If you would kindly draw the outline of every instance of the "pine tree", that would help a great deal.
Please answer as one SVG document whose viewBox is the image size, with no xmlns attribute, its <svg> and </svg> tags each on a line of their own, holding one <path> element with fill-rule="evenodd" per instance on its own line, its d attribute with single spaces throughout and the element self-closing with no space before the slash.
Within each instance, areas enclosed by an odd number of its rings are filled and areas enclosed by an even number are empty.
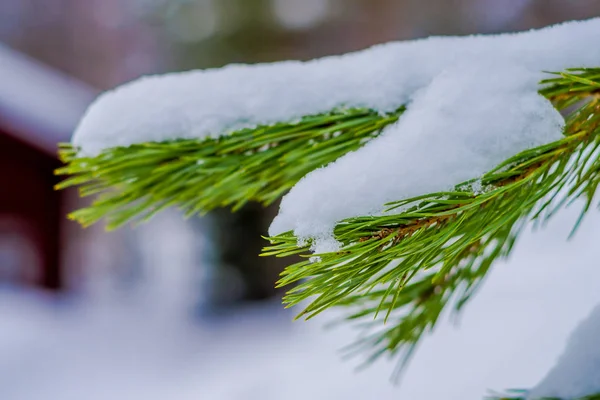
<svg viewBox="0 0 600 400">
<path fill-rule="evenodd" d="M 390 203 L 384 215 L 355 217 L 339 221 L 334 230 L 335 239 L 343 246 L 337 251 L 316 255 L 311 253 L 312 240 L 301 241 L 292 230 L 269 238 L 262 255 L 281 257 L 300 254 L 305 260 L 287 267 L 277 285 L 290 288 L 283 300 L 287 307 L 308 303 L 297 317 L 309 319 L 332 307 L 343 309 L 347 320 L 361 323 L 368 333 L 346 349 L 350 355 L 366 355 L 366 364 L 386 355 L 398 357 L 399 373 L 414 352 L 419 341 L 433 328 L 443 312 L 449 308 L 458 313 L 473 296 L 495 262 L 508 256 L 524 227 L 531 223 L 542 224 L 567 205 L 583 198 L 584 206 L 573 232 L 594 203 L 594 196 L 600 181 L 600 67 L 556 71 L 539 84 L 539 92 L 565 115 L 564 136 L 559 140 L 526 150 L 514 155 L 480 177 L 464 182 L 457 182 L 454 190 L 420 195 Z M 308 173 L 360 148 L 402 117 L 407 107 L 402 105 L 394 111 L 384 113 L 368 108 L 337 109 L 293 121 L 242 129 L 218 138 L 176 139 L 109 148 L 94 156 L 85 156 L 72 144 L 61 144 L 60 157 L 66 165 L 56 172 L 67 177 L 57 189 L 78 186 L 82 196 L 97 195 L 91 206 L 74 212 L 70 217 L 86 226 L 105 218 L 112 229 L 132 221 L 143 221 L 166 207 L 178 206 L 190 217 L 225 205 L 235 210 L 252 201 L 267 205 L 276 201 Z M 505 398 L 517 400 L 527 396 L 520 392 L 510 392 Z"/>
</svg>

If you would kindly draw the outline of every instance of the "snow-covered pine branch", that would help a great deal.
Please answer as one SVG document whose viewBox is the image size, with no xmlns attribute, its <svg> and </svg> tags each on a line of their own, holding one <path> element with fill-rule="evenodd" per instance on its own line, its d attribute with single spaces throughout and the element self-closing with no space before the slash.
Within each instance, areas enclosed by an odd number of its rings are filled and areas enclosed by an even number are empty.
<svg viewBox="0 0 600 400">
<path fill-rule="evenodd" d="M 570 67 L 595 67 L 600 56 L 593 46 L 600 21 L 595 20 L 568 23 L 536 31 L 494 36 L 436 37 L 408 42 L 393 42 L 350 54 L 302 62 L 292 61 L 270 64 L 228 66 L 224 68 L 145 77 L 103 94 L 89 109 L 76 130 L 73 140 L 62 152 L 63 160 L 70 165 L 59 173 L 75 177 L 60 186 L 81 185 L 83 195 L 102 193 L 92 208 L 77 211 L 72 216 L 87 226 L 106 216 L 112 228 L 138 216 L 146 217 L 168 205 L 178 205 L 190 214 L 206 212 L 218 206 L 238 207 L 248 200 L 269 204 L 282 195 L 308 173 L 356 149 L 385 129 L 387 136 L 400 137 L 407 123 L 394 124 L 408 102 L 440 89 L 456 75 L 462 81 L 447 89 L 461 93 L 461 82 L 473 88 L 456 106 L 465 101 L 484 107 L 493 85 L 499 86 L 502 82 L 488 82 L 488 75 L 516 85 L 503 91 L 505 104 L 513 104 L 526 90 L 533 103 L 522 110 L 521 122 L 539 112 L 556 113 L 536 97 L 536 83 L 545 76 L 542 71 L 561 71 Z M 359 210 L 361 196 L 357 195 L 355 210 L 340 206 L 330 215 L 323 207 L 332 203 L 319 198 L 316 210 L 305 217 L 312 228 L 296 226 L 293 220 L 300 211 L 286 205 L 272 232 L 294 227 L 301 236 L 331 230 L 335 218 L 362 215 L 373 210 Z M 552 133 L 544 130 L 545 134 L 527 145 L 523 142 L 503 145 L 492 159 L 499 160 L 508 154 L 547 140 Z M 502 127 L 509 116 L 497 113 L 480 118 L 468 117 L 470 131 L 475 130 L 478 123 Z M 416 191 L 399 190 L 392 194 L 388 186 L 379 198 L 372 198 L 369 208 L 381 208 L 380 200 L 395 201 Z M 470 166 L 462 164 L 462 170 L 436 183 L 441 187 L 464 176 Z M 452 115 L 459 120 L 461 111 L 449 108 L 445 123 L 453 124 Z M 435 102 L 420 110 L 433 115 L 442 104 Z M 485 172 L 489 162 L 477 166 L 472 175 Z M 364 191 L 357 179 L 351 186 L 359 194 Z M 464 68 L 477 73 L 471 80 Z M 427 191 L 435 185 L 413 187 Z M 512 80 L 508 74 L 515 71 L 519 74 Z M 422 181 L 416 171 L 409 175 Z M 366 170 L 361 172 L 362 181 L 366 180 Z M 554 137 L 560 134 L 555 126 Z M 316 225 L 328 225 L 318 230 Z"/>
<path fill-rule="evenodd" d="M 514 65 L 529 70 L 530 91 L 543 76 L 543 71 L 559 71 L 575 67 L 598 67 L 600 51 L 595 48 L 600 18 L 586 21 L 566 23 L 543 29 L 513 34 L 454 37 L 435 37 L 414 41 L 392 42 L 347 55 L 327 57 L 306 62 L 292 61 L 253 65 L 230 65 L 222 68 L 144 77 L 101 95 L 84 116 L 73 137 L 73 144 L 86 156 L 96 155 L 105 149 L 138 143 L 223 136 L 243 129 L 294 121 L 309 115 L 319 115 L 338 109 L 370 109 L 390 114 L 412 99 L 416 93 L 427 87 L 443 72 L 469 65 L 490 67 L 497 63 L 501 66 Z M 487 94 L 473 92 L 472 97 L 486 98 Z M 522 81 L 526 77 L 514 77 Z"/>
<path fill-rule="evenodd" d="M 496 259 L 508 256 L 522 228 L 530 221 L 544 221 L 569 201 L 585 200 L 583 215 L 590 209 L 600 178 L 600 46 L 600 18 L 515 34 L 427 39 L 386 44 L 352 54 L 304 62 L 288 62 L 254 66 L 236 65 L 218 69 L 144 78 L 102 95 L 88 110 L 69 145 L 60 150 L 66 165 L 58 173 L 71 176 L 60 187 L 82 185 L 82 195 L 101 194 L 92 206 L 73 215 L 85 225 L 107 216 L 114 227 L 138 217 L 148 217 L 166 206 L 179 206 L 189 214 L 205 212 L 222 205 L 238 207 L 248 201 L 272 202 L 290 189 L 271 228 L 271 245 L 264 254 L 282 256 L 304 252 L 311 259 L 288 267 L 279 285 L 302 282 L 288 292 L 285 301 L 292 306 L 310 300 L 302 315 L 311 317 L 332 306 L 345 307 L 351 320 L 366 321 L 373 332 L 361 338 L 349 351 L 370 354 L 368 362 L 388 353 L 407 361 L 421 338 L 432 328 L 449 305 L 459 310 L 472 296 Z"/>
<path fill-rule="evenodd" d="M 579 199 L 586 201 L 582 216 L 590 207 L 600 179 L 600 69 L 582 71 L 576 75 L 566 74 L 545 83 L 551 85 L 541 92 L 555 101 L 557 108 L 562 109 L 585 98 L 586 102 L 568 116 L 563 139 L 526 150 L 504 161 L 478 178 L 458 184 L 452 190 L 425 194 L 388 204 L 388 211 L 382 214 L 348 218 L 337 223 L 334 229 L 335 245 L 341 248 L 287 267 L 279 285 L 299 284 L 286 295 L 285 302 L 292 306 L 311 301 L 301 314 L 309 318 L 332 306 L 349 307 L 349 318 L 377 327 L 377 331 L 358 342 L 356 350 L 370 352 L 377 357 L 389 352 L 401 354 L 401 360 L 406 360 L 425 333 L 432 328 L 448 305 L 454 305 L 459 311 L 474 293 L 494 262 L 509 255 L 520 232 L 531 221 L 543 222 L 566 204 Z M 298 237 L 290 231 L 271 238 L 273 244 L 264 254 L 283 255 L 309 252 L 315 246 L 311 238 L 298 244 Z"/>
</svg>

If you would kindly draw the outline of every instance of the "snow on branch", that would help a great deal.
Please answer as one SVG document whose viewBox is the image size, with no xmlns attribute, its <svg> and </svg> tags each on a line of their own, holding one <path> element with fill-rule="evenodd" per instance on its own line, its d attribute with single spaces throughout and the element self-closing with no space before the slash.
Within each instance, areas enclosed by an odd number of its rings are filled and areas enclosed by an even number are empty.
<svg viewBox="0 0 600 400">
<path fill-rule="evenodd" d="M 598 65 L 600 54 L 597 44 L 600 18 L 581 22 L 571 22 L 540 30 L 514 34 L 460 37 L 435 37 L 421 40 L 389 43 L 347 55 L 329 57 L 305 62 L 293 61 L 254 65 L 230 65 L 223 68 L 144 77 L 101 95 L 83 118 L 73 137 L 73 143 L 84 155 L 93 156 L 108 148 L 146 142 L 185 138 L 216 137 L 242 129 L 296 120 L 304 116 L 326 113 L 338 108 L 358 108 L 371 109 L 384 113 L 392 112 L 410 100 L 414 93 L 427 86 L 442 72 L 458 65 L 474 65 L 500 63 L 514 63 L 536 73 L 535 79 L 542 79 L 541 71 L 560 71 L 570 67 L 592 67 Z"/>
<path fill-rule="evenodd" d="M 433 328 L 445 310 L 452 309 L 460 311 L 475 293 L 487 275 L 494 262 L 508 256 L 524 227 L 531 222 L 543 223 L 566 205 L 578 200 L 583 206 L 581 217 L 592 207 L 600 178 L 600 68 L 559 73 L 557 78 L 545 81 L 546 88 L 540 92 L 561 110 L 576 108 L 568 113 L 563 137 L 553 142 L 528 149 L 508 158 L 478 178 L 476 170 L 472 179 L 458 184 L 450 190 L 423 194 L 387 203 L 388 211 L 380 215 L 366 215 L 347 218 L 334 225 L 333 236 L 340 246 L 333 251 L 318 254 L 309 260 L 287 266 L 278 285 L 295 284 L 283 300 L 290 306 L 309 303 L 299 315 L 310 319 L 330 307 L 346 308 L 349 320 L 362 322 L 372 332 L 359 340 L 351 349 L 352 354 L 369 354 L 368 361 L 373 361 L 386 354 L 395 354 L 403 367 L 425 334 Z M 271 244 L 263 254 L 281 256 L 299 253 L 310 257 L 310 250 L 315 248 L 315 239 L 300 239 L 290 231 L 270 238 Z M 338 202 L 347 201 L 343 192 Z M 463 146 L 470 146 L 472 142 L 464 141 Z"/>
<path fill-rule="evenodd" d="M 57 174 L 70 176 L 58 187 L 80 186 L 82 195 L 99 195 L 92 205 L 71 215 L 85 226 L 107 216 L 111 228 L 138 218 L 148 218 L 165 207 L 178 206 L 191 216 L 222 206 L 237 208 L 251 200 L 269 204 L 285 194 L 279 214 L 271 227 L 271 244 L 263 255 L 303 254 L 308 260 L 287 267 L 278 285 L 297 284 L 284 299 L 288 305 L 308 304 L 300 315 L 310 318 L 331 307 L 342 307 L 350 320 L 362 322 L 372 330 L 349 349 L 353 353 L 368 354 L 368 363 L 387 353 L 398 357 L 404 366 L 419 342 L 449 307 L 460 310 L 472 297 L 496 260 L 508 256 L 523 227 L 531 221 L 544 221 L 568 203 L 583 200 L 582 218 L 591 207 L 600 178 L 600 18 L 526 32 L 491 36 L 440 37 L 381 45 L 356 53 L 305 62 L 294 61 L 250 66 L 242 65 L 144 78 L 103 94 L 89 109 L 76 131 L 71 144 L 62 145 L 61 157 L 66 164 Z"/>
<path fill-rule="evenodd" d="M 270 234 L 274 236 L 291 230 L 303 241 L 313 239 L 314 250 L 318 253 L 335 251 L 333 232 L 336 223 L 347 218 L 372 215 L 381 215 L 387 203 L 428 193 L 452 190 L 457 183 L 479 177 L 514 154 L 561 138 L 564 121 L 559 113 L 548 100 L 538 94 L 538 76 L 523 68 L 510 65 L 479 65 L 459 65 L 442 73 L 425 89 L 417 93 L 408 106 L 407 111 L 397 123 L 386 128 L 382 135 L 366 144 L 360 151 L 349 153 L 326 167 L 312 172 L 298 183 L 283 199 L 279 214 L 271 225 Z"/>
</svg>

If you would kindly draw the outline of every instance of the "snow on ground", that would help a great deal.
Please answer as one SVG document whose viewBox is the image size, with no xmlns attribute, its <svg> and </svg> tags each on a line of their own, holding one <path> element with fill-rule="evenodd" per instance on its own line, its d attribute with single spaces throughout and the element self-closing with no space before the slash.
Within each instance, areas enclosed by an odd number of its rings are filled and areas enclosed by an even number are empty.
<svg viewBox="0 0 600 400">
<path fill-rule="evenodd" d="M 567 243 L 566 237 L 576 217 L 575 209 L 558 215 L 546 230 L 525 236 L 508 263 L 498 264 L 484 287 L 462 316 L 458 327 L 446 321 L 423 343 L 399 387 L 392 386 L 388 381 L 393 365 L 383 362 L 359 373 L 353 372 L 353 364 L 341 362 L 335 350 L 352 340 L 353 332 L 347 327 L 323 332 L 322 323 L 328 320 L 327 315 L 310 323 L 290 321 L 292 314 L 275 303 L 248 308 L 213 321 L 195 322 L 188 318 L 176 293 L 188 299 L 180 279 L 171 280 L 170 295 L 164 295 L 165 288 L 160 282 L 148 283 L 143 297 L 132 302 L 125 297 L 101 298 L 97 295 L 57 302 L 40 295 L 10 291 L 0 291 L 0 398 L 11 400 L 179 399 L 238 400 L 353 399 L 460 400 L 481 399 L 488 389 L 527 388 L 535 386 L 546 374 L 561 353 L 572 330 L 600 301 L 597 239 L 600 232 L 600 215 L 592 212 L 575 238 Z"/>
<path fill-rule="evenodd" d="M 570 337 L 564 352 L 559 359 L 556 365 L 537 387 L 529 394 L 530 398 L 582 398 L 591 394 L 600 394 L 600 348 L 598 344 L 600 336 L 600 303 L 592 312 L 579 326 Z"/>
</svg>

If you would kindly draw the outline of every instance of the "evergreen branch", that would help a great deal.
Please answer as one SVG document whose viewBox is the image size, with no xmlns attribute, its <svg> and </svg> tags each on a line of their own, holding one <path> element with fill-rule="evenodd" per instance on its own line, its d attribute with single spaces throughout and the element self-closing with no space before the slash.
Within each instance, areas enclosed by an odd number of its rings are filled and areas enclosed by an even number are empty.
<svg viewBox="0 0 600 400">
<path fill-rule="evenodd" d="M 528 221 L 544 221 L 563 206 L 579 198 L 586 200 L 582 216 L 590 209 L 600 178 L 600 134 L 600 69 L 578 69 L 556 74 L 553 78 L 543 81 L 540 92 L 562 110 L 578 108 L 568 117 L 564 139 L 517 154 L 482 177 L 459 185 L 453 191 L 429 194 L 388 204 L 388 212 L 381 216 L 351 218 L 338 223 L 333 234 L 344 245 L 340 252 L 319 255 L 319 262 L 306 261 L 287 267 L 278 286 L 301 282 L 283 299 L 289 307 L 313 299 L 300 315 L 310 318 L 329 307 L 342 306 L 350 310 L 346 318 L 359 323 L 366 329 L 362 339 L 347 349 L 350 355 L 370 351 L 369 363 L 385 354 L 400 356 L 400 367 L 410 358 L 423 334 L 430 330 L 451 303 L 459 311 L 475 292 L 494 261 L 509 254 L 519 233 Z M 268 204 L 279 197 L 307 173 L 336 159 L 379 134 L 384 127 L 396 121 L 405 109 L 401 108 L 393 114 L 382 115 L 370 110 L 347 110 L 306 117 L 297 123 L 284 123 L 239 131 L 216 139 L 193 140 L 186 139 L 111 148 L 94 157 L 84 157 L 71 145 L 62 145 L 59 156 L 67 165 L 56 172 L 60 175 L 70 175 L 58 188 L 79 186 L 82 196 L 100 194 L 92 206 L 75 212 L 70 216 L 87 226 L 106 216 L 111 229 L 135 218 L 147 218 L 165 207 L 177 205 L 189 215 L 228 205 L 237 208 L 252 200 Z M 289 232 L 269 239 L 273 245 L 265 249 L 264 255 L 302 254 L 309 258 L 310 242 L 299 247 L 297 237 Z"/>
<path fill-rule="evenodd" d="M 285 123 L 242 130 L 216 139 L 186 139 L 136 144 L 131 146 L 111 148 L 94 157 L 86 157 L 76 148 L 69 144 L 61 144 L 59 152 L 60 158 L 67 165 L 57 170 L 57 174 L 70 176 L 57 186 L 57 190 L 78 185 L 82 196 L 98 195 L 91 206 L 74 212 L 69 216 L 86 227 L 106 217 L 109 229 L 117 227 L 133 219 L 146 219 L 168 206 L 177 206 L 183 209 L 187 216 L 208 211 L 220 206 L 231 206 L 235 211 L 249 201 L 256 201 L 268 205 L 280 197 L 308 172 L 325 165 L 350 151 L 360 148 L 365 142 L 378 135 L 385 126 L 395 122 L 404 110 L 403 106 L 395 112 L 385 115 L 366 109 L 339 110 L 320 115 L 304 117 L 298 123 Z M 574 102 L 573 92 L 584 95 L 589 88 L 581 79 L 594 80 L 597 70 L 568 71 L 569 76 L 577 76 L 580 80 L 570 79 L 566 86 L 564 75 L 545 81 L 549 86 L 544 95 L 557 98 L 564 95 L 566 103 Z"/>
<path fill-rule="evenodd" d="M 287 267 L 277 285 L 298 284 L 285 295 L 284 302 L 289 307 L 311 300 L 298 317 L 311 318 L 332 306 L 349 308 L 347 319 L 358 322 L 364 333 L 358 341 L 346 349 L 350 355 L 368 352 L 367 364 L 386 354 L 400 357 L 398 373 L 409 359 L 423 335 L 434 327 L 440 316 L 452 306 L 458 312 L 477 290 L 494 261 L 507 256 L 525 225 L 530 221 L 543 222 L 564 206 L 580 198 L 586 200 L 581 217 L 590 209 L 600 178 L 600 69 L 569 70 L 543 82 L 544 88 L 540 92 L 562 110 L 577 105 L 577 109 L 566 118 L 565 137 L 552 143 L 521 152 L 479 178 L 459 185 L 452 192 L 434 193 L 390 203 L 385 215 L 351 218 L 341 221 L 335 227 L 334 236 L 342 245 L 341 251 L 319 255 L 316 262 L 311 259 Z M 300 246 L 292 231 L 270 238 L 271 245 L 264 250 L 265 255 L 284 256 L 297 253 L 310 258 L 311 241 Z"/>
<path fill-rule="evenodd" d="M 367 141 L 381 132 L 383 128 L 397 120 L 404 110 L 403 106 L 395 112 L 384 115 L 371 110 L 360 109 L 340 110 L 320 115 L 304 117 L 299 122 L 285 123 L 242 130 L 217 138 L 176 140 L 154 143 L 144 143 L 107 149 L 95 157 L 84 157 L 70 144 L 62 144 L 58 155 L 67 165 L 57 170 L 57 175 L 70 175 L 56 187 L 62 189 L 78 185 L 82 196 L 99 195 L 90 207 L 76 211 L 69 216 L 87 227 L 106 216 L 109 228 L 115 228 L 135 218 L 146 219 L 166 207 L 179 206 L 188 216 L 209 211 L 217 207 L 228 206 L 238 209 L 249 201 L 257 201 L 267 205 L 276 200 L 307 173 L 336 159 L 348 152 L 359 148 Z"/>
</svg>

